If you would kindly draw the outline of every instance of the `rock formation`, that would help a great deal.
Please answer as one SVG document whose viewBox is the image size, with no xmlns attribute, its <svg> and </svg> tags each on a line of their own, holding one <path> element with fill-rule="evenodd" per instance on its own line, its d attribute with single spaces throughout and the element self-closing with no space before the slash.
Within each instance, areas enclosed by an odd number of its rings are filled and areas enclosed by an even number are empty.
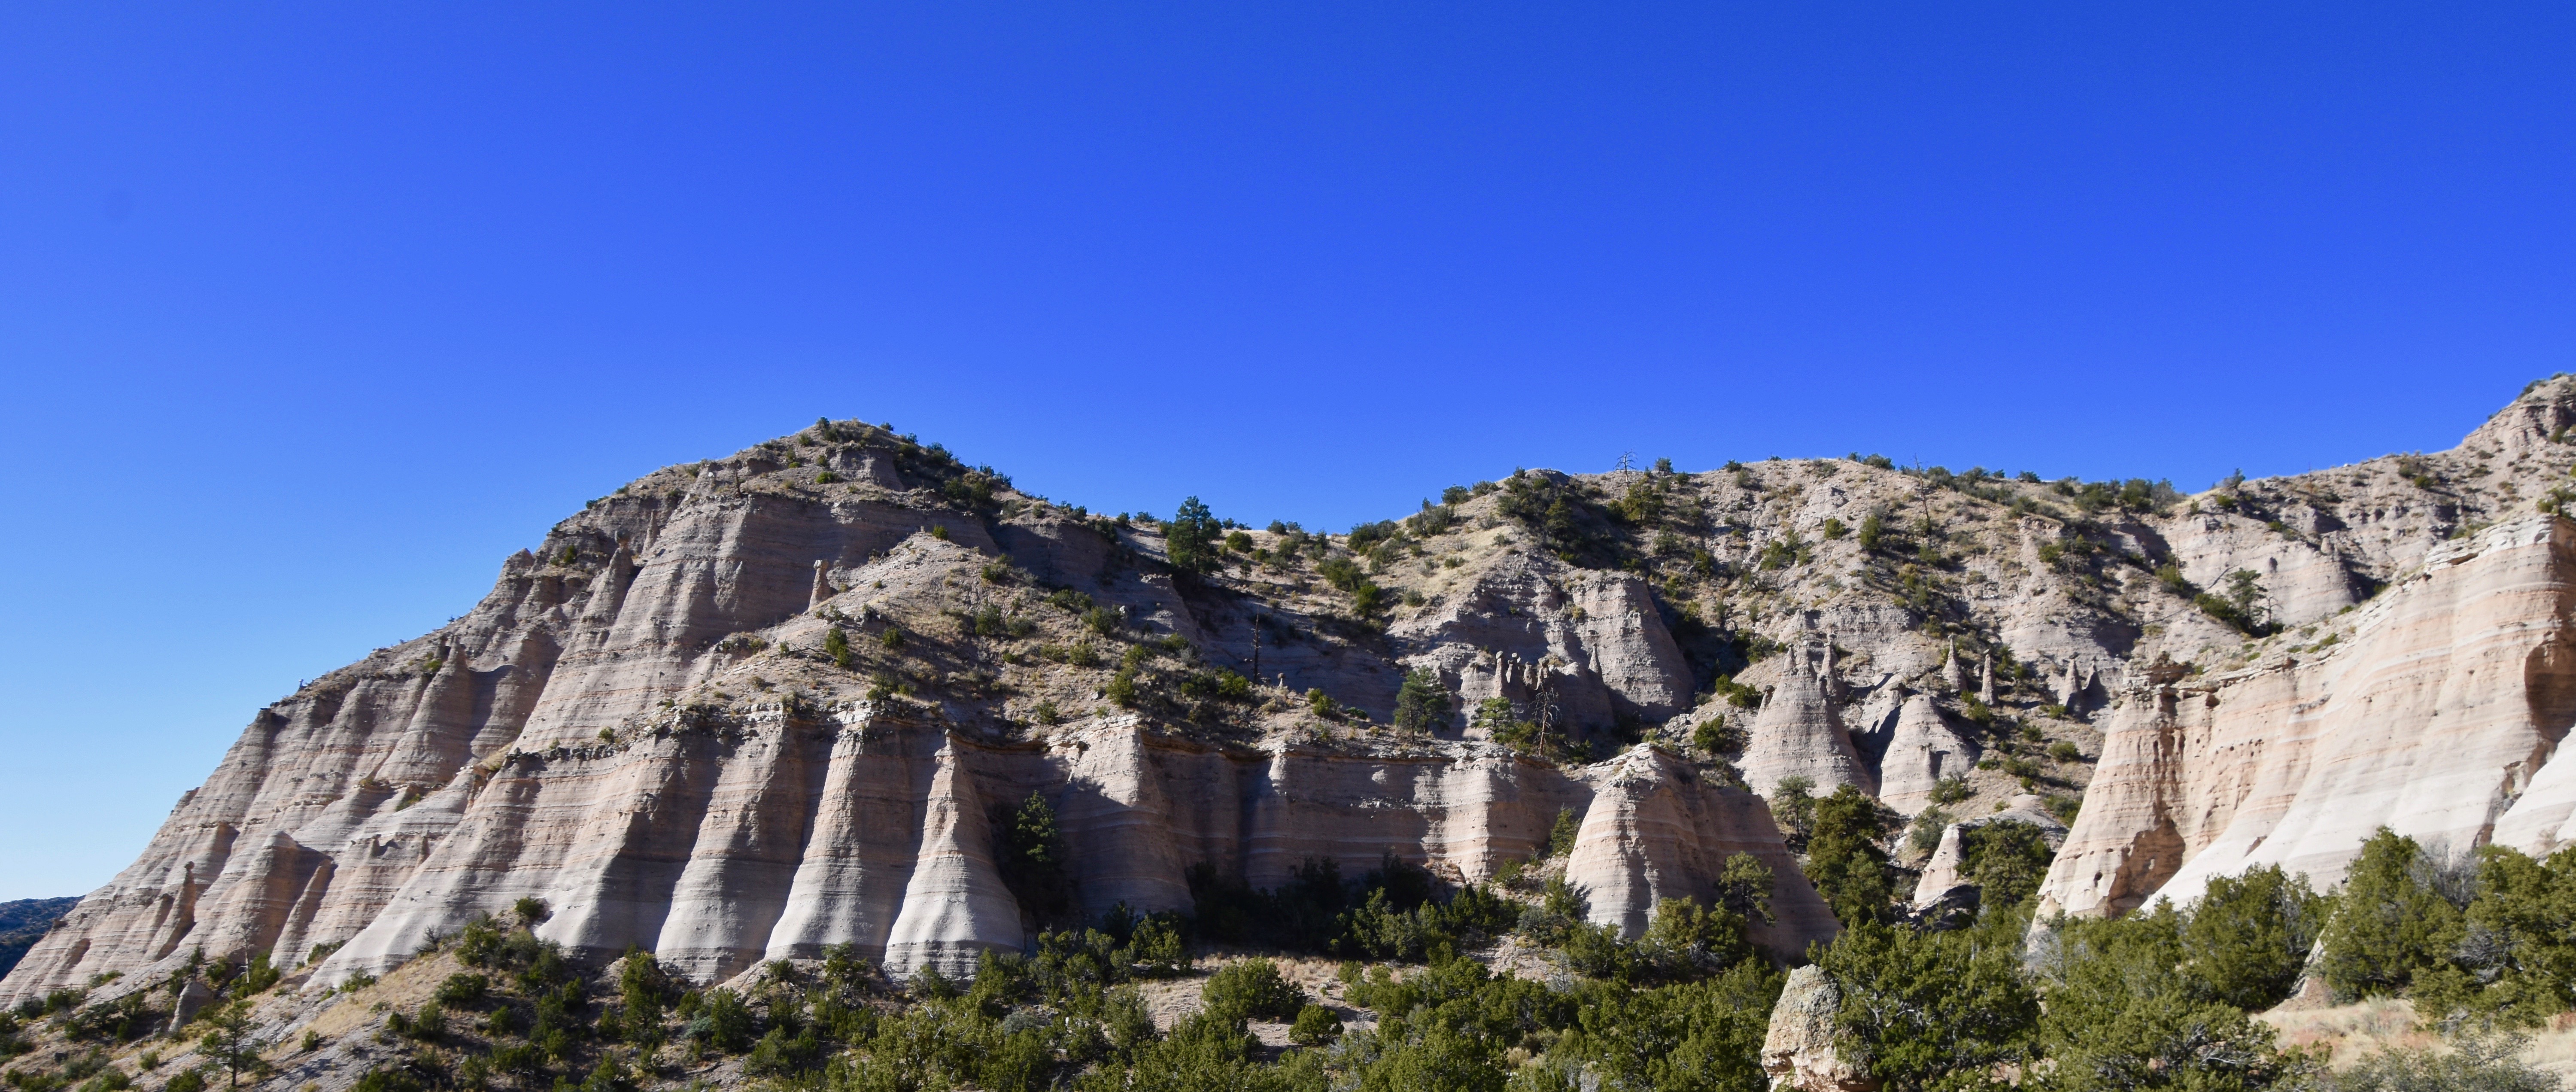
<svg viewBox="0 0 2576 1092">
<path fill-rule="evenodd" d="M 1872 1092 L 1882 1083 L 1868 1075 L 1867 1059 L 1848 1057 L 1837 1047 L 1835 1021 L 1842 995 L 1820 966 L 1806 965 L 1792 971 L 1772 1013 L 1760 1057 L 1773 1089 L 1783 1092 Z"/>
<path fill-rule="evenodd" d="M 1780 877 L 1767 944 L 1794 951 L 1834 930 L 1758 797 L 1794 777 L 1919 812 L 1938 783 L 1958 778 L 1958 811 L 2077 814 L 2042 895 L 2053 909 L 2114 913 L 2253 864 L 2280 862 L 2328 883 L 2378 822 L 2453 854 L 2489 840 L 2540 849 L 2576 841 L 2576 769 L 2551 760 L 2576 715 L 2576 663 L 2567 644 L 2576 531 L 2563 522 L 2576 382 L 2538 383 L 2454 449 L 2179 495 L 2150 485 L 1890 469 L 1883 460 L 1773 460 L 1704 473 L 1526 474 L 1458 490 L 1412 519 L 1326 536 L 1281 523 L 1210 547 L 1210 567 L 1176 571 L 1160 524 L 1050 502 L 891 429 L 845 421 L 629 482 L 504 561 L 491 593 L 447 627 L 374 653 L 258 711 L 204 785 L 184 795 L 138 860 L 70 912 L 0 984 L 0 1003 L 119 971 L 133 984 L 192 957 L 323 962 L 316 983 L 392 966 L 469 919 L 531 896 L 550 909 L 538 932 L 598 962 L 639 943 L 701 983 L 845 942 L 895 967 L 966 968 L 983 949 L 1021 947 L 1039 924 L 997 865 L 997 815 L 1036 794 L 1060 819 L 1076 911 L 1188 909 L 1193 867 L 1267 888 L 1313 859 L 1360 873 L 1391 855 L 1463 885 L 1542 852 L 1560 810 L 1582 816 L 1567 872 L 1600 922 L 1634 934 L 1663 897 L 1703 897 L 1726 856 L 1752 852 Z M 1386 729 L 1407 673 L 1428 672 L 1452 700 L 1426 731 Z"/>
<path fill-rule="evenodd" d="M 1911 903 L 1917 912 L 1931 908 L 1950 896 L 1955 889 L 1972 882 L 1965 872 L 1964 836 L 1966 831 L 1997 822 L 2020 822 L 2038 829 L 2052 848 L 2062 846 L 2068 833 L 2067 826 L 2045 811 L 2041 799 L 2033 795 L 2025 795 L 2010 801 L 2007 809 L 1947 825 L 1944 829 L 1937 847 L 1922 867 Z"/>
</svg>

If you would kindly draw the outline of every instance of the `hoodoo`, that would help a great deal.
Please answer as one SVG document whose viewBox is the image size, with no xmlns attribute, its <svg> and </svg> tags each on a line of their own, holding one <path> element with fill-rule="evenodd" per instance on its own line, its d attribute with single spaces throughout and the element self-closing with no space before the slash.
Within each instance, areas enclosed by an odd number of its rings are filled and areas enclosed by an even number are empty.
<svg viewBox="0 0 2576 1092">
<path fill-rule="evenodd" d="M 1209 895 L 1410 866 L 1452 890 L 1550 861 L 1590 921 L 1635 938 L 1671 898 L 1716 905 L 1728 860 L 1750 856 L 1776 878 L 1754 940 L 1787 954 L 1838 932 L 1775 817 L 1847 785 L 1930 830 L 2000 812 L 2071 827 L 2040 891 L 2042 909 L 2113 915 L 2264 863 L 2332 883 L 2379 824 L 2447 854 L 2494 842 L 2541 852 L 2576 839 L 2576 771 L 2555 756 L 2576 714 L 2576 531 L 2558 513 L 2575 458 L 2576 383 L 2538 383 L 2456 448 L 2182 495 L 2163 485 L 1895 469 L 1883 459 L 1775 460 L 1701 472 L 1526 473 L 1449 490 L 1415 516 L 1332 534 L 1222 522 L 1194 503 L 1173 521 L 1102 515 L 1017 492 L 1007 477 L 885 428 L 845 421 L 632 481 L 505 560 L 491 593 L 448 627 L 372 654 L 258 711 L 205 785 L 184 795 L 140 859 L 70 912 L 0 984 L 0 1002 L 101 982 L 153 983 L 197 959 L 308 967 L 314 986 L 387 971 L 473 921 L 536 900 L 535 935 L 596 966 L 636 946 L 701 985 L 842 945 L 893 970 L 973 974 L 981 952 L 1027 950 L 1040 930 L 1115 914 L 1194 913 Z M 1957 829 L 1902 863 L 1956 871 Z M 1041 872 L 1002 848 L 1042 834 Z"/>
</svg>

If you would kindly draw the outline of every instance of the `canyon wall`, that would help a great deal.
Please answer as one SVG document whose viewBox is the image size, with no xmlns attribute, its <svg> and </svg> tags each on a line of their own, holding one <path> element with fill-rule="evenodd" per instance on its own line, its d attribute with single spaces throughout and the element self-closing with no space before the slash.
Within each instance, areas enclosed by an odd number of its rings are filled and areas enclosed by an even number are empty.
<svg viewBox="0 0 2576 1092">
<path fill-rule="evenodd" d="M 2576 716 L 2576 651 L 2568 632 L 2576 601 L 2576 527 L 2552 515 L 2500 524 L 2427 551 L 2420 566 L 2337 624 L 2319 627 L 2327 647 L 2278 652 L 2238 671 L 2192 679 L 2175 674 L 2142 679 L 2109 718 L 2104 755 L 2082 811 L 2043 888 L 2043 910 L 2119 914 L 2160 896 L 2186 903 L 2216 877 L 2270 864 L 2305 873 L 2321 888 L 2338 880 L 2363 840 L 2384 825 L 2451 859 L 2491 841 L 2537 852 L 2552 849 L 2571 807 L 2567 772 L 2550 762 Z"/>
<path fill-rule="evenodd" d="M 205 783 L 182 797 L 140 858 L 74 909 L 0 984 L 0 1003 L 120 972 L 129 989 L 194 956 L 322 963 L 316 983 L 389 967 L 479 914 L 542 899 L 542 934 L 591 959 L 643 944 L 701 982 L 846 942 L 898 969 L 970 966 L 981 951 L 1025 947 L 1036 923 L 1000 876 L 996 820 L 1035 794 L 1059 817 L 1080 912 L 1188 909 L 1191 870 L 1271 888 L 1311 859 L 1357 876 L 1391 856 L 1463 885 L 1544 854 L 1561 813 L 1578 828 L 1562 868 L 1599 922 L 1635 936 L 1663 898 L 1705 898 L 1728 856 L 1749 852 L 1773 868 L 1779 920 L 1757 936 L 1784 953 L 1835 932 L 1766 806 L 1786 782 L 1869 793 L 1900 814 L 1970 819 L 2011 807 L 2076 817 L 2043 891 L 2048 909 L 2113 914 L 2255 864 L 2280 863 L 2328 883 L 2380 823 L 2454 854 L 2489 841 L 2539 850 L 2576 840 L 2576 765 L 2552 761 L 2576 713 L 2567 625 L 2576 381 L 2538 383 L 2453 448 L 2180 495 L 2163 486 L 1895 467 L 1886 459 L 1770 460 L 1704 472 L 1528 473 L 1451 490 L 1416 516 L 1324 536 L 1291 525 L 1209 528 L 1200 563 L 1175 564 L 1172 524 L 1102 515 L 1017 492 L 1007 478 L 880 426 L 834 422 L 721 459 L 656 471 L 589 505 L 506 562 L 490 594 L 447 627 L 374 653 L 258 711 Z"/>
</svg>

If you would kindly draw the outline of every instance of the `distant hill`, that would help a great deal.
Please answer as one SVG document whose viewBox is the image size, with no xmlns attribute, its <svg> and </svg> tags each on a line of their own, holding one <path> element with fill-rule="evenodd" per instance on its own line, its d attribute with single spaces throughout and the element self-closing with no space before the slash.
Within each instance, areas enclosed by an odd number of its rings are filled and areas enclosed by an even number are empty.
<svg viewBox="0 0 2576 1092">
<path fill-rule="evenodd" d="M 36 941 L 46 934 L 54 922 L 80 901 L 77 897 L 0 901 L 0 975 L 7 974 Z"/>
</svg>

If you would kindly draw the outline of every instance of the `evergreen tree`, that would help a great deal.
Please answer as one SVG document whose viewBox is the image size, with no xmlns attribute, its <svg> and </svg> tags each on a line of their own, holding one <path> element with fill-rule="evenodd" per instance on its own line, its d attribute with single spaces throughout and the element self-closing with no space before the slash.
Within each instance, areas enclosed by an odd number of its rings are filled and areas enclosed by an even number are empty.
<svg viewBox="0 0 2576 1092">
<path fill-rule="evenodd" d="M 1895 876 L 1888 854 L 1879 844 L 1894 828 L 1895 818 L 1879 802 L 1846 783 L 1829 796 L 1815 802 L 1815 826 L 1807 844 L 1805 872 L 1835 914 L 1847 927 L 1887 919 L 1896 895 Z"/>
<path fill-rule="evenodd" d="M 1223 561 L 1217 545 L 1223 532 L 1222 524 L 1199 498 L 1192 496 L 1183 502 L 1174 518 L 1164 526 L 1167 557 L 1173 568 L 1183 572 L 1204 574 L 1215 571 Z"/>
<path fill-rule="evenodd" d="M 2038 1001 L 2020 975 L 2014 946 L 1980 930 L 1920 931 L 1862 917 L 1834 943 L 1818 950 L 1818 962 L 1844 994 L 1837 1018 L 1838 1042 L 1869 1061 L 1869 1072 L 1893 1092 L 1907 1092 L 1984 1086 L 1993 1067 L 2026 1062 L 2039 1013 Z"/>
<path fill-rule="evenodd" d="M 2432 866 L 2415 841 L 2382 827 L 2365 845 L 2347 874 L 2335 916 L 2325 930 L 2324 969 L 2327 981 L 2340 996 L 2394 995 L 2411 985 L 2418 974 L 2434 970 L 2462 936 L 2461 911 L 2441 896 L 2432 883 Z"/>
<path fill-rule="evenodd" d="M 2495 1019 L 2508 1026 L 2531 1026 L 2576 1006 L 2576 849 L 2561 850 L 2538 862 L 2511 847 L 2487 846 L 2478 851 L 2477 894 L 2466 910 L 2462 938 L 2452 950 L 2450 963 L 2418 976 L 2413 993 L 2417 1011 L 2430 1019 L 2462 1014 Z"/>
<path fill-rule="evenodd" d="M 2295 1079 L 2301 1071 L 2278 1054 L 2271 1029 L 2232 1004 L 2211 999 L 2185 968 L 2185 922 L 2166 902 L 2118 920 L 2059 920 L 2037 963 L 2047 1005 L 2038 1025 L 2038 1053 L 2051 1060 L 2043 1083 L 2046 1087 L 2086 1092 L 2170 1088 L 2232 1092 L 2272 1087 Z"/>
<path fill-rule="evenodd" d="M 1033 791 L 1003 826 L 999 865 L 1005 882 L 1023 908 L 1042 923 L 1061 919 L 1072 911 L 1073 899 L 1066 847 L 1053 810 L 1041 794 Z"/>
<path fill-rule="evenodd" d="M 2272 865 L 2251 869 L 2239 876 L 2213 878 L 2204 896 L 2194 903 L 2180 938 L 2185 967 L 2205 997 L 2254 1012 L 2267 1009 L 2287 998 L 2294 989 L 2323 924 L 2324 901 L 2309 886 L 2305 876 Z"/>
<path fill-rule="evenodd" d="M 1433 733 L 1447 725 L 1451 706 L 1450 696 L 1436 673 L 1426 669 L 1415 669 L 1406 675 L 1400 687 L 1395 710 L 1394 723 L 1399 730 Z"/>
<path fill-rule="evenodd" d="M 1794 852 L 1804 852 L 1815 825 L 1814 781 L 1803 775 L 1792 775 L 1778 780 L 1770 794 L 1768 807 L 1776 823 L 1782 832 L 1788 848 Z"/>
<path fill-rule="evenodd" d="M 2032 824 L 2011 820 L 1987 822 L 1962 831 L 1962 850 L 1965 876 L 1980 887 L 1981 905 L 1987 912 L 2016 906 L 2036 893 L 2054 855 L 2041 831 Z"/>
</svg>

